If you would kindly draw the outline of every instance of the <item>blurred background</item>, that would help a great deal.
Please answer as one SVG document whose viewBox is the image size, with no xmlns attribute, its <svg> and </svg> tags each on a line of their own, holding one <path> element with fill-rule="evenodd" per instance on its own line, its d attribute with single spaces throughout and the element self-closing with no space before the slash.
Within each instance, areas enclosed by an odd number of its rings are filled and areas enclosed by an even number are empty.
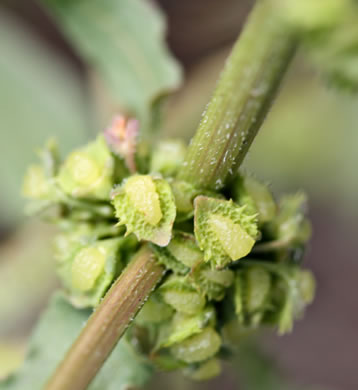
<svg viewBox="0 0 358 390">
<path fill-rule="evenodd" d="M 312 269 L 317 279 L 317 295 L 313 304 L 308 308 L 304 320 L 297 322 L 293 333 L 280 338 L 270 333 L 261 336 L 265 355 L 274 357 L 277 369 L 283 376 L 307 389 L 354 390 L 358 388 L 357 360 L 358 340 L 358 308 L 357 291 L 358 262 L 355 236 L 358 231 L 358 182 L 357 178 L 358 154 L 358 99 L 328 89 L 299 53 L 275 104 L 245 161 L 245 168 L 271 183 L 274 192 L 304 190 L 309 195 L 314 234 L 305 261 L 306 267 Z M 106 97 L 96 81 L 96 77 L 41 5 L 32 0 L 3 0 L 0 4 L 0 309 L 0 378 L 17 366 L 22 358 L 31 329 L 57 284 L 51 252 L 52 229 L 37 220 L 24 218 L 24 201 L 21 197 L 21 183 L 26 166 L 34 160 L 36 149 L 52 136 L 58 139 L 63 154 L 92 137 L 110 120 Z M 228 53 L 252 4 L 249 0 L 181 0 L 157 0 L 167 20 L 167 42 L 172 52 L 184 68 L 184 83 L 169 100 L 162 128 L 166 135 L 190 138 L 195 129 Z M 226 369 L 223 375 L 211 382 L 194 385 L 179 377 L 159 376 L 153 385 L 161 388 L 168 382 L 173 389 L 231 389 L 266 390 L 265 384 L 245 381 L 239 368 L 247 366 L 244 351 L 239 360 Z"/>
</svg>

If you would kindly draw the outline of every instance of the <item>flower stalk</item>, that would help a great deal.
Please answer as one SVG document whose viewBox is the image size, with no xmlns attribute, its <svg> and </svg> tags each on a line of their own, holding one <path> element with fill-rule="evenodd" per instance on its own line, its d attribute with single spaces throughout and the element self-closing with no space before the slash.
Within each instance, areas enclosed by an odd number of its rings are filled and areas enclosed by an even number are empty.
<svg viewBox="0 0 358 390">
<path fill-rule="evenodd" d="M 213 95 L 202 118 L 197 131 L 190 145 L 183 168 L 178 177 L 201 188 L 218 190 L 223 187 L 227 179 L 235 173 L 243 160 L 266 115 L 295 52 L 296 46 L 296 34 L 283 21 L 277 11 L 277 4 L 270 0 L 265 0 L 257 2 L 243 30 L 228 59 Z"/>
</svg>

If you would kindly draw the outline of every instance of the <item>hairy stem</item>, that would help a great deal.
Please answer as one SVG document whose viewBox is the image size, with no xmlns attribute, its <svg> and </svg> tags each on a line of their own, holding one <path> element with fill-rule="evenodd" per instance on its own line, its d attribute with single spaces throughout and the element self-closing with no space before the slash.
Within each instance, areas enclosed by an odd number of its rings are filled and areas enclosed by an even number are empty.
<svg viewBox="0 0 358 390">
<path fill-rule="evenodd" d="M 201 188 L 216 189 L 222 188 L 227 180 L 237 169 L 243 160 L 268 111 L 287 68 L 294 54 L 296 46 L 296 38 L 293 32 L 279 18 L 276 5 L 270 0 L 262 0 L 257 2 L 226 64 L 213 95 L 202 118 L 197 131 L 190 145 L 184 166 L 179 177 Z"/>
<path fill-rule="evenodd" d="M 101 367 L 150 293 L 164 274 L 164 269 L 156 260 L 152 252 L 148 246 L 144 246 L 133 258 L 121 275 L 108 292 L 99 306 L 90 318 L 78 337 L 46 386 L 46 390 L 79 390 L 86 389 Z"/>
</svg>

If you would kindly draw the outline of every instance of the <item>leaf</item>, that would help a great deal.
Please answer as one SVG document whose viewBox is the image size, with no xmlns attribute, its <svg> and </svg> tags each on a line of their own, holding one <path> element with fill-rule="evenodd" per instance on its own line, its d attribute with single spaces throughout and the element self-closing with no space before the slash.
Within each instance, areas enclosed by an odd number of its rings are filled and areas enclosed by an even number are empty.
<svg viewBox="0 0 358 390">
<path fill-rule="evenodd" d="M 76 310 L 67 302 L 61 294 L 57 293 L 53 297 L 47 310 L 42 317 L 35 330 L 31 339 L 26 360 L 19 372 L 0 384 L 0 390 L 8 390 L 41 389 L 55 369 L 87 320 L 90 313 L 88 310 Z M 126 339 L 122 339 L 117 345 L 92 384 L 89 386 L 89 390 L 124 390 L 134 386 L 141 386 L 148 381 L 152 373 L 152 368 L 145 359 L 140 357 Z"/>
<path fill-rule="evenodd" d="M 86 108 L 82 93 L 80 81 L 73 70 L 64 60 L 35 38 L 32 33 L 13 20 L 10 16 L 1 11 L 0 16 L 0 45 L 1 49 L 0 66 L 0 152 L 1 159 L 0 170 L 1 193 L 0 198 L 0 211 L 2 222 L 12 222 L 23 215 L 23 201 L 20 195 L 20 190 L 23 176 L 28 165 L 35 160 L 35 151 L 47 138 L 54 137 L 58 138 L 61 150 L 66 152 L 86 140 L 89 134 L 85 117 Z"/>
<path fill-rule="evenodd" d="M 178 86 L 181 78 L 180 68 L 173 58 L 169 54 L 164 42 L 165 23 L 163 16 L 153 4 L 143 0 L 89 0 L 85 1 L 77 0 L 72 1 L 62 0 L 43 0 L 52 13 L 59 25 L 79 53 L 96 71 L 112 101 L 117 111 L 119 105 L 122 110 L 138 118 L 144 131 L 149 127 L 156 114 L 158 99 Z"/>
</svg>

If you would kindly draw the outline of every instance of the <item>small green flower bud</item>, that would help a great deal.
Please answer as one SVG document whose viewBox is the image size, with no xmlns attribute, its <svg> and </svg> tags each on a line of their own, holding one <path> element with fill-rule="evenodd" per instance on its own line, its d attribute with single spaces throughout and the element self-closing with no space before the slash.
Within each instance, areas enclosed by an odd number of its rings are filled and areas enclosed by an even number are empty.
<svg viewBox="0 0 358 390">
<path fill-rule="evenodd" d="M 212 358 L 198 365 L 191 365 L 184 369 L 183 374 L 189 378 L 196 381 L 201 381 L 208 380 L 220 375 L 221 371 L 221 365 L 219 360 L 215 358 Z"/>
<path fill-rule="evenodd" d="M 167 141 L 162 141 L 157 144 L 151 159 L 150 172 L 160 173 L 166 177 L 170 176 L 174 176 L 178 171 L 184 159 L 186 151 L 186 147 L 184 143 L 180 140 L 165 140 Z"/>
<path fill-rule="evenodd" d="M 191 268 L 197 265 L 203 261 L 203 253 L 196 244 L 194 236 L 189 234 L 183 233 L 177 233 L 174 237 L 169 244 L 167 248 L 170 253 L 179 261 L 188 267 Z"/>
<path fill-rule="evenodd" d="M 177 311 L 172 320 L 162 336 L 160 341 L 158 344 L 159 348 L 165 347 L 169 347 L 177 343 L 181 342 L 195 334 L 199 333 L 207 326 L 215 326 L 216 322 L 216 314 L 215 309 L 211 306 L 209 306 L 193 315 L 189 315 L 178 312 Z"/>
<path fill-rule="evenodd" d="M 194 209 L 193 202 L 195 197 L 200 194 L 200 191 L 191 184 L 184 181 L 176 180 L 171 180 L 170 183 L 174 196 L 178 215 L 177 220 L 181 221 L 188 219 L 192 217 L 194 213 Z"/>
<path fill-rule="evenodd" d="M 313 274 L 308 270 L 300 270 L 298 269 L 295 275 L 295 278 L 298 284 L 298 287 L 300 295 L 304 303 L 304 304 L 308 304 L 312 303 L 313 300 L 315 295 L 315 280 Z"/>
<path fill-rule="evenodd" d="M 231 201 L 226 201 L 202 196 L 198 196 L 195 200 L 195 210 L 194 229 L 196 238 L 200 247 L 204 252 L 204 257 L 205 261 L 210 261 L 212 265 L 221 268 L 233 261 L 246 256 L 251 250 L 254 244 L 258 232 L 257 230 L 256 215 L 247 215 L 245 211 L 245 206 L 239 207 Z"/>
<path fill-rule="evenodd" d="M 220 336 L 212 327 L 208 327 L 198 334 L 192 336 L 180 343 L 175 344 L 171 349 L 172 354 L 177 358 L 187 363 L 194 363 L 203 361 L 208 359 L 214 356 L 219 350 L 222 342 Z"/>
<path fill-rule="evenodd" d="M 76 289 L 84 292 L 92 289 L 96 281 L 104 269 L 106 258 L 105 252 L 103 247 L 91 247 L 87 248 L 84 248 L 76 255 L 73 263 L 72 264 L 72 286 Z"/>
<path fill-rule="evenodd" d="M 66 242 L 63 235 L 61 239 L 57 241 L 57 246 L 60 254 L 68 247 L 70 250 L 71 256 L 66 259 L 60 258 L 62 261 L 58 263 L 58 272 L 64 285 L 69 293 L 71 302 L 78 307 L 92 307 L 98 304 L 117 274 L 123 267 L 119 251 L 121 246 L 125 244 L 126 240 L 122 237 L 97 241 L 91 244 L 83 244 L 76 238 Z"/>
<path fill-rule="evenodd" d="M 257 213 L 258 217 L 258 222 L 262 224 L 273 219 L 276 213 L 276 204 L 268 187 L 252 177 L 248 176 L 240 176 L 235 181 L 233 190 L 234 194 L 234 200 L 240 205 L 248 205 L 246 210 L 248 214 L 253 214 Z"/>
<path fill-rule="evenodd" d="M 267 301 L 271 287 L 271 277 L 269 272 L 263 268 L 257 266 L 253 266 L 248 268 L 245 273 L 245 308 L 250 314 L 259 311 L 263 309 Z"/>
<path fill-rule="evenodd" d="M 244 320 L 244 310 L 243 305 L 244 295 L 243 274 L 243 272 L 238 272 L 235 277 L 234 292 L 234 300 L 235 312 L 239 321 L 240 324 L 242 324 Z"/>
<path fill-rule="evenodd" d="M 189 315 L 194 314 L 202 310 L 205 305 L 206 300 L 204 296 L 200 293 L 190 284 L 188 282 L 185 277 L 181 277 L 172 275 L 162 285 L 159 290 L 165 302 L 172 306 L 178 311 Z"/>
<path fill-rule="evenodd" d="M 234 272 L 228 269 L 220 270 L 212 269 L 208 264 L 203 264 L 194 269 L 191 275 L 195 283 L 198 287 L 200 291 L 203 291 L 209 300 L 214 300 L 219 301 L 223 299 L 226 293 L 228 288 L 233 284 L 234 280 Z"/>
<path fill-rule="evenodd" d="M 280 203 L 280 207 L 279 214 L 275 222 L 277 233 L 277 239 L 287 242 L 287 244 L 298 245 L 304 244 L 311 236 L 311 228 L 307 219 L 305 218 L 304 213 L 306 206 L 306 197 L 302 192 L 297 194 L 283 197 Z"/>
<path fill-rule="evenodd" d="M 174 198 L 169 185 L 165 180 L 145 175 L 136 175 L 125 180 L 123 184 L 112 192 L 112 201 L 115 208 L 117 218 L 119 218 L 119 225 L 125 225 L 127 229 L 127 234 L 134 232 L 139 240 L 148 240 L 160 246 L 165 246 L 169 243 L 172 233 L 172 227 L 175 219 L 176 213 Z"/>
<path fill-rule="evenodd" d="M 70 154 L 61 168 L 58 177 L 58 183 L 64 192 L 74 197 L 78 197 L 98 199 L 104 200 L 109 199 L 109 194 L 113 184 L 114 164 L 114 160 L 107 146 L 103 137 L 99 136 L 95 141 L 82 148 L 75 151 Z"/>
<path fill-rule="evenodd" d="M 139 324 L 144 326 L 150 324 L 159 324 L 171 318 L 174 312 L 173 308 L 169 305 L 163 302 L 159 297 L 158 293 L 153 293 L 145 303 L 134 321 Z"/>
<path fill-rule="evenodd" d="M 163 248 L 153 245 L 153 249 L 157 256 L 158 261 L 168 269 L 172 270 L 176 274 L 180 274 L 184 275 L 188 273 L 191 268 L 203 261 L 203 252 L 198 247 L 195 242 L 195 239 L 193 235 L 187 233 L 177 232 L 172 239 L 167 247 Z"/>
<path fill-rule="evenodd" d="M 280 0 L 274 0 L 276 1 L 281 13 L 287 22 L 289 22 L 293 27 L 298 28 L 304 31 L 315 31 L 321 29 L 332 28 L 338 23 L 342 21 L 343 17 L 347 14 L 347 11 L 352 9 L 351 5 L 352 1 L 350 0 L 296 0 L 292 1 Z"/>
<path fill-rule="evenodd" d="M 45 199 L 49 197 L 50 191 L 50 187 L 48 182 L 48 178 L 46 176 L 44 168 L 38 164 L 30 165 L 25 175 L 24 179 L 22 192 L 25 197 L 35 199 Z"/>
</svg>

